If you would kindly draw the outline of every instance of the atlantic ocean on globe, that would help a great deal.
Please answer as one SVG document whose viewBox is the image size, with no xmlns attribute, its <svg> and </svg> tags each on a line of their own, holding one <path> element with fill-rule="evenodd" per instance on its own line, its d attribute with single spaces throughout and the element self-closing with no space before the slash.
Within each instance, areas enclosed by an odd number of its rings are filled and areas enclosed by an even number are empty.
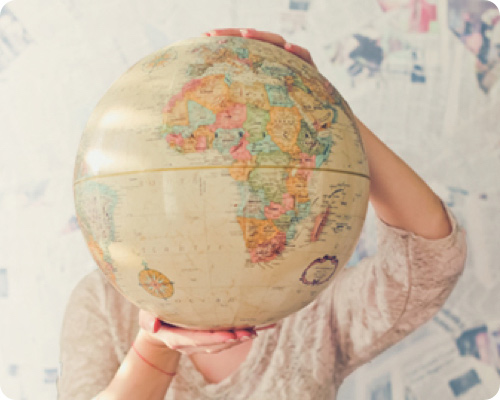
<svg viewBox="0 0 500 400">
<path fill-rule="evenodd" d="M 306 306 L 331 284 L 349 259 L 358 241 L 366 213 L 369 187 L 369 172 L 360 136 L 348 105 L 334 88 L 316 69 L 299 58 L 271 44 L 238 37 L 205 37 L 178 42 L 145 57 L 123 74 L 104 95 L 91 115 L 81 139 L 74 173 L 74 198 L 79 225 L 94 259 L 111 284 L 132 303 L 154 314 L 167 323 L 193 329 L 226 329 L 266 325 L 277 321 Z"/>
</svg>

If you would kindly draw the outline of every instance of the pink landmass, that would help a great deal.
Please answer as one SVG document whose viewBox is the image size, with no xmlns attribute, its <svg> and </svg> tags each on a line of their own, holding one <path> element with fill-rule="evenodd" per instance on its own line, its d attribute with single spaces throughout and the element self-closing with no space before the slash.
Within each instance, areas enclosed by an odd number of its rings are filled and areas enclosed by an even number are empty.
<svg viewBox="0 0 500 400">
<path fill-rule="evenodd" d="M 177 146 L 182 147 L 184 143 L 184 138 L 183 140 L 182 134 L 168 134 L 166 137 L 166 139 L 169 144 L 174 144 Z"/>
<path fill-rule="evenodd" d="M 207 148 L 207 140 L 206 136 L 199 136 L 197 139 L 196 147 L 196 151 L 202 153 L 200 152 L 204 152 Z"/>
<path fill-rule="evenodd" d="M 310 238 L 311 242 L 314 242 L 318 240 L 321 233 L 327 221 L 330 212 L 328 207 L 327 209 L 324 213 L 320 214 L 315 218 L 315 222 L 312 230 Z"/>
<path fill-rule="evenodd" d="M 287 211 L 281 204 L 273 202 L 270 202 L 270 205 L 264 207 L 264 213 L 267 219 L 277 219 L 283 214 Z"/>
<path fill-rule="evenodd" d="M 245 133 L 238 144 L 230 149 L 230 153 L 235 160 L 244 161 L 248 161 L 252 160 L 252 155 L 246 146 L 250 143 L 247 140 L 249 133 Z"/>
</svg>

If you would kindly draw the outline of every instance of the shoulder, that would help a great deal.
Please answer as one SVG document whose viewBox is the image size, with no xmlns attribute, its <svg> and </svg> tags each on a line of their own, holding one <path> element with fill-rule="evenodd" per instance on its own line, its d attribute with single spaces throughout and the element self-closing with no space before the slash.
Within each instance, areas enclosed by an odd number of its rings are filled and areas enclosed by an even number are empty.
<svg viewBox="0 0 500 400">
<path fill-rule="evenodd" d="M 110 312 L 113 309 L 137 309 L 134 305 L 127 300 L 118 290 L 117 288 L 113 286 L 99 269 L 96 269 L 84 276 L 76 285 L 71 295 L 70 302 L 84 301 L 95 308 L 97 307 L 105 309 Z"/>
<path fill-rule="evenodd" d="M 103 277 L 101 272 L 97 268 L 86 275 L 78 282 L 73 291 L 71 297 L 77 297 L 98 296 L 103 294 L 106 289 L 107 283 Z"/>
<path fill-rule="evenodd" d="M 111 304 L 109 303 L 119 304 L 125 300 L 121 295 L 106 279 L 100 270 L 96 269 L 83 277 L 76 285 L 71 294 L 69 301 L 68 306 L 75 306 L 82 305 L 88 311 L 97 311 L 98 309 L 103 311 Z"/>
<path fill-rule="evenodd" d="M 379 247 L 388 247 L 392 249 L 399 247 L 405 247 L 409 244 L 414 248 L 421 252 L 453 252 L 465 255 L 467 245 L 465 231 L 450 208 L 443 202 L 443 207 L 446 213 L 451 226 L 451 231 L 447 236 L 437 239 L 428 239 L 408 231 L 390 226 L 377 217 L 377 235 Z"/>
<path fill-rule="evenodd" d="M 124 358 L 137 331 L 137 312 L 131 304 L 109 284 L 100 270 L 94 270 L 79 281 L 71 293 L 64 316 L 60 340 L 60 354 L 61 370 L 57 385 L 60 398 L 70 399 L 79 398 L 90 398 L 107 386 Z"/>
<path fill-rule="evenodd" d="M 65 325 L 76 326 L 84 324 L 88 327 L 89 325 L 93 326 L 94 331 L 106 332 L 114 343 L 116 347 L 116 352 L 120 358 L 124 357 L 138 330 L 138 307 L 133 304 L 129 301 L 116 289 L 111 285 L 100 270 L 96 269 L 83 277 L 75 287 L 70 297 L 65 314 Z"/>
<path fill-rule="evenodd" d="M 83 277 L 76 285 L 71 293 L 67 306 L 66 315 L 68 316 L 82 312 L 96 312 L 103 307 L 106 294 L 106 284 L 103 280 L 99 270 L 94 270 Z"/>
</svg>

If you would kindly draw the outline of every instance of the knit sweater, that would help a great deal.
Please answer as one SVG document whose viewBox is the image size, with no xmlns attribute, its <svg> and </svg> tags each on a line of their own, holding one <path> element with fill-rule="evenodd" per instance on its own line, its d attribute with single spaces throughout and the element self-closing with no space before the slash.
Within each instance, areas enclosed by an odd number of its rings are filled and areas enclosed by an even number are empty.
<svg viewBox="0 0 500 400">
<path fill-rule="evenodd" d="M 176 375 L 169 388 L 165 399 L 209 399 L 304 400 L 335 399 L 338 388 L 348 374 L 406 336 L 431 318 L 445 302 L 463 271 L 466 255 L 465 233 L 448 209 L 453 232 L 445 238 L 433 240 L 426 239 L 378 221 L 378 246 L 376 255 L 363 259 L 357 266 L 343 269 L 328 287 L 309 305 L 280 321 L 275 328 L 261 331 L 253 341 L 249 355 L 236 371 L 219 383 L 208 383 L 187 355 L 181 356 Z M 130 348 L 138 331 L 138 308 L 129 302 L 110 285 L 98 269 L 86 276 L 75 288 L 68 303 L 61 334 L 61 374 L 58 380 L 59 400 L 90 400 L 108 385 Z"/>
</svg>

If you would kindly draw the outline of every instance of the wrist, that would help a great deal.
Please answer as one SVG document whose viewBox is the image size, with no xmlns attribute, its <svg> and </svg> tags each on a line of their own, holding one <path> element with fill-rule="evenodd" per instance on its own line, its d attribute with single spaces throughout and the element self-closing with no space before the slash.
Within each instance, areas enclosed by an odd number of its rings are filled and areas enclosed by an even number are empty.
<svg viewBox="0 0 500 400">
<path fill-rule="evenodd" d="M 97 399 L 101 400 L 129 400 L 142 399 L 152 400 L 163 399 L 177 371 L 180 357 L 180 353 L 171 349 L 158 339 L 154 338 L 146 331 L 140 329 L 126 357 L 121 364 L 107 388 L 98 395 Z"/>
<path fill-rule="evenodd" d="M 171 349 L 163 342 L 141 328 L 134 342 L 131 347 L 131 350 L 141 361 L 165 375 L 172 377 L 175 375 L 180 357 L 180 353 Z"/>
</svg>

